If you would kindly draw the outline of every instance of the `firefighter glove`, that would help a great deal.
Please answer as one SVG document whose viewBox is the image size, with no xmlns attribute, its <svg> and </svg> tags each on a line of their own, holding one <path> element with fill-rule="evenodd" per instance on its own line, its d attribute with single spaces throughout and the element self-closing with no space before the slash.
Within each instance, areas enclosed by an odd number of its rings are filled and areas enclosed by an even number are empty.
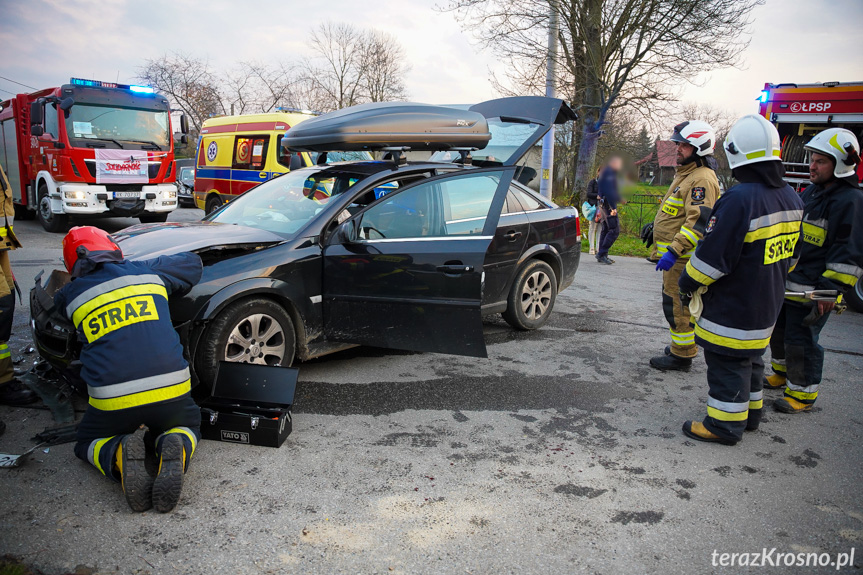
<svg viewBox="0 0 863 575">
<path fill-rule="evenodd" d="M 645 246 L 649 248 L 653 244 L 654 240 L 654 223 L 650 222 L 643 227 L 640 235 L 641 239 Z"/>
<path fill-rule="evenodd" d="M 657 263 L 656 268 L 657 271 L 667 271 L 671 269 L 675 264 L 678 258 L 678 257 L 672 250 L 668 250 Z"/>
</svg>

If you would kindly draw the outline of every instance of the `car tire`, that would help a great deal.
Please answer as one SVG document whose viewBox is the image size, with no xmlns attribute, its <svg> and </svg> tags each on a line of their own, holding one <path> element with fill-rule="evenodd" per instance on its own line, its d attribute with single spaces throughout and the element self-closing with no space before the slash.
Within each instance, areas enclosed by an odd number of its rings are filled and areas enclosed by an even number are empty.
<svg viewBox="0 0 863 575">
<path fill-rule="evenodd" d="M 294 361 L 296 344 L 296 334 L 293 321 L 284 308 L 272 300 L 264 298 L 255 298 L 234 302 L 224 309 L 208 327 L 199 346 L 195 361 L 196 370 L 200 380 L 208 385 L 213 382 L 220 361 L 234 361 L 245 363 L 290 366 Z M 262 335 L 267 338 L 263 346 L 260 339 Z M 280 346 L 283 354 L 278 357 Z"/>
<path fill-rule="evenodd" d="M 140 222 L 144 224 L 155 223 L 163 223 L 167 221 L 169 213 L 165 212 L 163 213 L 151 213 L 143 214 L 138 218 Z"/>
<path fill-rule="evenodd" d="M 557 291 L 557 278 L 552 268 L 545 262 L 538 260 L 531 260 L 521 268 L 511 288 L 507 303 L 507 309 L 502 315 L 506 322 L 513 327 L 520 330 L 535 330 L 545 324 L 550 316 L 556 299 Z"/>
<path fill-rule="evenodd" d="M 207 198 L 205 205 L 205 214 L 208 215 L 220 208 L 223 204 L 223 203 L 220 197 L 216 195 L 212 195 Z"/>
<path fill-rule="evenodd" d="M 38 199 L 37 218 L 45 230 L 51 233 L 65 233 L 68 229 L 68 216 L 65 214 L 56 214 L 51 211 L 50 203 L 50 199 L 47 186 L 43 183 L 38 190 Z"/>
<path fill-rule="evenodd" d="M 847 292 L 847 300 L 850 307 L 854 310 L 860 313 L 863 313 L 863 280 L 858 280 L 853 289 Z"/>
</svg>

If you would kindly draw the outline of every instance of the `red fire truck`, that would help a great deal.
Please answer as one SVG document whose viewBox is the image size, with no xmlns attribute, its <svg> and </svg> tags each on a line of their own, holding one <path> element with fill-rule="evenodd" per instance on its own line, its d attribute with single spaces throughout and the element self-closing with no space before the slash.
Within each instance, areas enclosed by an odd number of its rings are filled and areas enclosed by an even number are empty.
<svg viewBox="0 0 863 575">
<path fill-rule="evenodd" d="M 852 131 L 863 143 L 863 82 L 841 83 L 837 81 L 817 84 L 766 84 L 760 96 L 760 114 L 776 125 L 782 139 L 782 157 L 786 170 L 786 180 L 798 191 L 809 184 L 808 164 L 804 146 L 816 133 L 830 127 L 841 127 Z M 858 169 L 858 177 L 863 183 L 863 164 Z"/>
<path fill-rule="evenodd" d="M 141 222 L 165 222 L 168 213 L 177 208 L 177 188 L 175 182 L 174 148 L 170 106 L 167 99 L 147 87 L 72 78 L 69 84 L 28 94 L 20 94 L 0 103 L 0 161 L 10 178 L 18 219 L 38 218 L 45 229 L 51 232 L 61 232 L 67 229 L 70 217 L 91 216 L 100 214 L 139 218 Z M 181 132 L 187 133 L 186 117 L 180 116 Z"/>
</svg>

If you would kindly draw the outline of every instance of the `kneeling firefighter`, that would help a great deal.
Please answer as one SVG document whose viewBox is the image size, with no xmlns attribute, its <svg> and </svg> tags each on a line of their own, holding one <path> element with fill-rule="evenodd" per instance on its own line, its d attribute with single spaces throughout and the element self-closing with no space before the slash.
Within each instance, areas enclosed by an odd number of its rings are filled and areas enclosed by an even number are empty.
<svg viewBox="0 0 863 575">
<path fill-rule="evenodd" d="M 744 430 L 756 430 L 761 420 L 764 364 L 761 357 L 767 346 L 784 298 L 786 276 L 798 256 L 803 203 L 793 189 L 783 181 L 784 170 L 780 158 L 780 137 L 775 127 L 762 116 L 748 115 L 740 119 L 729 132 L 724 145 L 734 176 L 740 183 L 727 191 L 716 203 L 701 241 L 679 280 L 680 297 L 685 302 L 694 297 L 695 340 L 704 349 L 709 387 L 706 418 L 702 422 L 686 421 L 683 426 L 684 434 L 696 440 L 733 445 L 741 440 Z"/>
<path fill-rule="evenodd" d="M 106 232 L 90 226 L 73 228 L 63 240 L 64 262 L 74 279 L 55 295 L 55 307 L 71 320 L 83 345 L 81 377 L 87 384 L 90 404 L 78 428 L 75 456 L 91 463 L 106 477 L 121 483 L 128 504 L 134 511 L 144 511 L 152 507 L 161 512 L 171 511 L 179 500 L 185 471 L 200 439 L 200 410 L 191 397 L 190 371 L 178 336 L 169 316 L 168 297 L 171 293 L 187 291 L 201 279 L 202 263 L 198 255 L 186 253 L 138 262 L 124 260 L 120 249 Z M 145 468 L 146 441 L 153 448 L 159 460 L 158 474 L 154 479 Z"/>
</svg>

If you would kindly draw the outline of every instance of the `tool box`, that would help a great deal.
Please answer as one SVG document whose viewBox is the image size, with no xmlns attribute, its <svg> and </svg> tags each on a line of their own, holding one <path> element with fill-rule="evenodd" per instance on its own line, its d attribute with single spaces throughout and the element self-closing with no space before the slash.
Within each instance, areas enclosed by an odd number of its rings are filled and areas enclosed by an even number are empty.
<svg viewBox="0 0 863 575">
<path fill-rule="evenodd" d="M 201 431 L 203 439 L 279 448 L 292 431 L 292 416 L 291 411 L 298 378 L 298 368 L 224 362 L 220 362 L 210 397 L 200 402 L 202 418 Z"/>
</svg>

